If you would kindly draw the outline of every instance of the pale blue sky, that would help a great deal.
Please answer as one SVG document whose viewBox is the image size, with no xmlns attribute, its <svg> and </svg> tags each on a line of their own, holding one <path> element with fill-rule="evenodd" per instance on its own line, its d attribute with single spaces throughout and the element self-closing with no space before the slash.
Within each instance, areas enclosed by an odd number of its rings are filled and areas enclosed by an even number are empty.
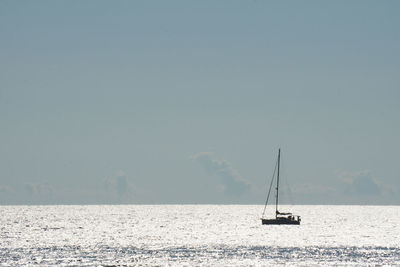
<svg viewBox="0 0 400 267">
<path fill-rule="evenodd" d="M 400 107 L 400 2 L 395 1 L 44 1 L 0 1 L 0 204 L 71 203 L 263 203 L 278 148 L 282 148 L 283 173 L 295 203 L 400 204 L 399 125 Z"/>
</svg>

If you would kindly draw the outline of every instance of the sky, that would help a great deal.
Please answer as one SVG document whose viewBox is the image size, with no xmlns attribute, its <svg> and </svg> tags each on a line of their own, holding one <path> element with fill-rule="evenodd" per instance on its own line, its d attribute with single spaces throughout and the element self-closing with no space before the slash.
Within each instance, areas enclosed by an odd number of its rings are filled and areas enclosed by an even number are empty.
<svg viewBox="0 0 400 267">
<path fill-rule="evenodd" d="M 264 204 L 279 147 L 282 151 L 281 166 L 281 199 L 283 204 L 341 204 L 400 205 L 400 122 L 400 30 L 400 1 L 128 1 L 14 1 L 3 0 L 0 6 L 0 205 L 23 204 Z"/>
</svg>

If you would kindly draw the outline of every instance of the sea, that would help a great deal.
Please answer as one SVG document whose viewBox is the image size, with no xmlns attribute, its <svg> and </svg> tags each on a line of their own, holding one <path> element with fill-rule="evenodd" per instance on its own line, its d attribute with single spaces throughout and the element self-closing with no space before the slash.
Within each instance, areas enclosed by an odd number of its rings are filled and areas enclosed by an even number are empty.
<svg viewBox="0 0 400 267">
<path fill-rule="evenodd" d="M 264 207 L 259 205 L 81 205 L 55 206 L 0 206 L 0 266 L 9 266 L 148 266 L 275 266 L 279 265 L 292 266 L 400 266 L 400 206 L 336 206 L 314 205 L 280 206 L 280 212 L 289 211 L 302 216 L 301 225 L 261 225 L 260 217 Z M 273 207 L 267 209 L 266 216 L 273 217 Z"/>
</svg>

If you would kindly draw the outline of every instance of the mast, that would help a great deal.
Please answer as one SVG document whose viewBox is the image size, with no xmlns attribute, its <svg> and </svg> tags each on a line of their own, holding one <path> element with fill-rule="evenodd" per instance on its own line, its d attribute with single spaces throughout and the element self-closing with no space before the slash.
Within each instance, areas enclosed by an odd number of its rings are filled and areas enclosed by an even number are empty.
<svg viewBox="0 0 400 267">
<path fill-rule="evenodd" d="M 278 211 L 278 199 L 279 189 L 278 191 L 279 187 L 279 181 L 280 165 L 280 149 L 279 147 L 278 158 L 278 164 L 277 179 L 276 196 L 276 217 L 277 219 Z"/>
</svg>

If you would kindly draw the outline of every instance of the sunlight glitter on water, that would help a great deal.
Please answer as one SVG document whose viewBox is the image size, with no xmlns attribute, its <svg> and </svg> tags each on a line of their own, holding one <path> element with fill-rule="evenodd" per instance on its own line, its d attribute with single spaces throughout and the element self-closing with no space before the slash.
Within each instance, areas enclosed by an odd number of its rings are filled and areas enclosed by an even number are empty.
<svg viewBox="0 0 400 267">
<path fill-rule="evenodd" d="M 145 264 L 155 265 L 174 264 L 205 265 L 272 265 L 280 263 L 290 265 L 347 265 L 400 264 L 400 225 L 400 207 L 394 206 L 301 206 L 281 207 L 282 211 L 289 210 L 301 215 L 303 220 L 300 226 L 261 225 L 259 217 L 263 207 L 256 205 L 251 206 L 239 205 L 132 205 L 116 206 L 1 206 L 0 261 L 4 266 L 23 265 L 72 265 Z"/>
</svg>

